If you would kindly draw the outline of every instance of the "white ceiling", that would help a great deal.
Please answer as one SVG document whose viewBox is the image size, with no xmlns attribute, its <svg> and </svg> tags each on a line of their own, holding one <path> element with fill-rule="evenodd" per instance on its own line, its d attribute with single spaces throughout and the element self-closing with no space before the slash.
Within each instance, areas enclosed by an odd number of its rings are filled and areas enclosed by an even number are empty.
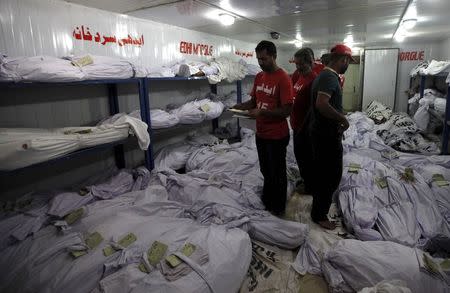
<svg viewBox="0 0 450 293">
<path fill-rule="evenodd" d="M 392 36 L 406 7 L 408 0 L 252 0 L 183 0 L 97 0 L 93 1 L 83 0 L 67 0 L 65 1 L 115 12 L 124 13 L 137 17 L 174 25 L 190 29 L 256 43 L 263 39 L 270 39 L 269 31 L 277 31 L 282 35 L 275 43 L 283 49 L 294 49 L 294 38 L 300 33 L 305 45 L 315 48 L 329 48 L 334 44 L 343 41 L 347 34 L 352 34 L 354 39 L 354 46 L 361 47 L 373 46 L 386 44 L 392 42 Z M 414 0 L 417 8 L 418 22 L 415 28 L 411 30 L 405 42 L 430 41 L 441 40 L 450 37 L 450 0 Z M 225 11 L 233 14 L 238 17 L 233 25 L 227 27 L 220 24 L 217 19 L 218 15 Z"/>
</svg>

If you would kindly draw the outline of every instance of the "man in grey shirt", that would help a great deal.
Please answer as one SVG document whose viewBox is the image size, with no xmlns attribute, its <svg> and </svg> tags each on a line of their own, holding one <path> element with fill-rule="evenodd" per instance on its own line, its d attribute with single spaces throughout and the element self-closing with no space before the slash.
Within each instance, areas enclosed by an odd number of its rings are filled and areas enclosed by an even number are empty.
<svg viewBox="0 0 450 293">
<path fill-rule="evenodd" d="M 329 221 L 327 217 L 333 194 L 337 188 L 340 182 L 342 174 L 342 159 L 343 155 L 342 142 L 342 137 L 343 133 L 349 126 L 347 119 L 343 113 L 342 104 L 342 89 L 340 83 L 339 74 L 345 73 L 352 58 L 351 53 L 351 49 L 345 45 L 339 44 L 332 48 L 327 66 L 314 81 L 312 86 L 311 107 L 308 122 L 314 152 L 313 161 L 314 170 L 313 193 L 313 204 L 311 214 L 312 220 L 327 229 L 335 229 L 335 224 Z"/>
</svg>

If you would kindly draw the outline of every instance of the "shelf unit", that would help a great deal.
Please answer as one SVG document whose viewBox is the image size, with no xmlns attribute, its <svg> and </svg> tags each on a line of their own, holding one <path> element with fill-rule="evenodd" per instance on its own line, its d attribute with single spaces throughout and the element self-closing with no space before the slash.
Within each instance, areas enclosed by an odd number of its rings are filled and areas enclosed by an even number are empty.
<svg viewBox="0 0 450 293">
<path fill-rule="evenodd" d="M 152 144 L 153 140 L 153 131 L 151 127 L 150 107 L 151 89 L 152 82 L 165 81 L 200 80 L 207 80 L 207 77 L 156 77 L 142 78 L 120 79 L 89 80 L 85 81 L 65 82 L 0 82 L 0 89 L 5 87 L 16 88 L 46 86 L 44 87 L 67 86 L 94 85 L 106 85 L 108 99 L 110 116 L 119 113 L 119 100 L 117 86 L 120 84 L 131 83 L 135 83 L 138 89 L 141 118 L 148 126 L 148 131 L 150 138 L 150 144 L 148 149 L 145 153 L 145 166 L 151 171 L 154 167 L 153 148 Z M 81 149 L 59 157 L 42 162 L 9 171 L 0 171 L 0 176 L 11 175 L 26 170 L 35 169 L 44 166 L 56 164 L 85 154 L 110 148 L 114 148 L 115 161 L 118 168 L 125 168 L 124 145 L 129 139 L 119 141 L 103 144 L 88 148 Z M 242 103 L 242 80 L 236 81 L 237 93 L 237 103 Z M 212 127 L 214 131 L 219 126 L 219 119 L 217 118 L 212 120 Z M 217 94 L 217 84 L 210 85 L 210 89 L 212 93 Z M 239 121 L 237 118 L 238 128 L 240 130 Z"/>
<path fill-rule="evenodd" d="M 446 106 L 445 112 L 444 121 L 443 120 L 444 126 L 442 136 L 442 154 L 447 156 L 448 152 L 448 143 L 450 131 L 450 85 L 447 85 Z M 441 72 L 441 73 L 434 75 L 420 75 L 420 99 L 422 99 L 424 95 L 425 87 L 425 85 L 427 78 L 441 78 L 445 79 L 449 74 L 448 72 Z"/>
<path fill-rule="evenodd" d="M 151 124 L 149 108 L 147 96 L 148 96 L 148 90 L 145 78 L 132 78 L 128 79 L 114 79 L 92 80 L 69 82 L 0 82 L 0 88 L 13 88 L 36 87 L 77 86 L 84 85 L 106 85 L 108 99 L 110 116 L 119 113 L 119 106 L 117 90 L 117 85 L 128 83 L 136 84 L 138 89 L 141 114 L 141 120 L 148 125 L 149 133 L 150 135 Z M 103 144 L 88 148 L 81 149 L 59 157 L 57 158 L 38 163 L 28 166 L 8 171 L 1 171 L 0 174 L 2 176 L 15 174 L 26 170 L 48 165 L 52 165 L 84 154 L 107 149 L 112 148 L 114 149 L 115 161 L 118 168 L 125 168 L 124 147 L 124 143 L 128 141 L 127 139 L 109 143 Z M 150 169 L 152 168 L 151 143 L 148 150 L 145 153 L 145 166 Z"/>
</svg>

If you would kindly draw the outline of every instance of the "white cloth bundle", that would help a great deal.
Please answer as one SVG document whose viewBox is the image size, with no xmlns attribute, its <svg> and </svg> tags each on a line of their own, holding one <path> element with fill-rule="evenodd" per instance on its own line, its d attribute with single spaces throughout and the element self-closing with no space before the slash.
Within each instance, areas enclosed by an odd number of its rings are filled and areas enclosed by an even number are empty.
<svg viewBox="0 0 450 293">
<path fill-rule="evenodd" d="M 169 113 L 177 116 L 181 124 L 196 124 L 200 123 L 206 119 L 206 112 L 201 109 L 200 108 L 196 102 L 197 101 L 193 101 L 185 104 L 178 108 L 169 111 Z"/>
<path fill-rule="evenodd" d="M 414 115 L 414 120 L 420 130 L 425 131 L 427 128 L 429 123 L 430 117 L 430 113 L 428 112 L 429 108 L 429 104 L 428 103 L 420 106 L 417 110 Z"/>
<path fill-rule="evenodd" d="M 415 249 L 395 243 L 387 241 L 370 241 L 366 242 L 355 240 L 341 240 L 329 251 L 325 255 L 325 260 L 323 264 L 323 272 L 326 279 L 333 292 L 352 292 L 361 290 L 366 287 L 374 286 L 384 280 L 398 279 L 404 281 L 408 287 L 413 292 L 448 292 L 448 287 L 445 282 L 435 278 L 420 270 L 416 254 Z"/>
<path fill-rule="evenodd" d="M 0 81 L 13 81 L 17 82 L 24 81 L 51 82 L 63 82 L 80 81 L 86 78 L 86 74 L 79 67 L 72 65 L 70 61 L 58 58 L 47 56 L 23 57 L 7 57 L 3 56 L 0 60 Z"/>
<path fill-rule="evenodd" d="M 247 74 L 255 76 L 257 74 L 262 71 L 261 67 L 260 66 L 248 63 L 243 59 L 242 59 L 238 62 L 241 64 L 245 66 L 247 70 Z"/>
<path fill-rule="evenodd" d="M 384 122 L 390 118 L 392 114 L 392 110 L 390 109 L 386 106 L 379 102 L 374 100 L 368 106 L 365 112 L 366 112 L 368 117 L 372 119 L 378 124 Z"/>
<path fill-rule="evenodd" d="M 179 120 L 177 116 L 166 111 L 159 109 L 151 109 L 150 111 L 151 125 L 152 129 L 156 129 L 167 128 L 177 125 L 179 122 Z M 141 120 L 141 115 L 140 110 L 136 110 L 132 112 L 129 115 L 133 117 Z"/>
<path fill-rule="evenodd" d="M 86 80 L 107 79 L 125 79 L 129 78 L 138 77 L 137 71 L 135 66 L 129 61 L 124 59 L 104 56 L 90 55 L 86 55 L 92 58 L 92 63 L 79 67 L 84 72 Z M 86 56 L 85 54 L 81 56 L 69 56 L 65 58 L 71 61 L 76 61 Z M 146 73 L 142 68 L 139 73 L 141 77 L 146 76 Z"/>
<path fill-rule="evenodd" d="M 226 57 L 221 57 L 213 59 L 209 64 L 218 68 L 218 73 L 208 76 L 208 80 L 210 84 L 215 84 L 223 80 L 227 80 L 228 82 L 232 82 L 236 80 L 240 80 L 244 78 L 247 73 L 247 68 L 243 65 L 239 63 L 235 62 L 230 59 Z"/>
<path fill-rule="evenodd" d="M 421 69 L 420 72 L 421 73 L 425 75 L 435 75 L 441 72 L 443 72 L 449 69 L 450 67 L 450 61 L 440 61 L 432 60 L 429 65 L 425 68 Z"/>
<path fill-rule="evenodd" d="M 194 106 L 195 105 L 203 111 L 204 111 L 206 120 L 211 120 L 219 117 L 222 113 L 224 109 L 224 106 L 222 102 L 214 102 L 209 99 L 201 99 L 203 100 L 198 100 L 194 102 Z"/>
<path fill-rule="evenodd" d="M 445 115 L 446 105 L 447 102 L 445 98 L 436 98 L 434 101 L 434 108 L 439 114 L 444 115 Z"/>
<path fill-rule="evenodd" d="M 129 133 L 133 133 L 137 138 L 141 149 L 146 150 L 150 144 L 150 139 L 147 129 L 147 124 L 137 119 L 122 113 L 113 116 L 101 124 L 94 127 L 71 127 L 51 129 L 17 128 L 6 128 L 0 129 L 0 165 L 2 170 L 12 170 L 48 160 L 67 154 L 76 150 L 91 147 L 96 145 L 108 143 L 128 137 Z"/>
</svg>

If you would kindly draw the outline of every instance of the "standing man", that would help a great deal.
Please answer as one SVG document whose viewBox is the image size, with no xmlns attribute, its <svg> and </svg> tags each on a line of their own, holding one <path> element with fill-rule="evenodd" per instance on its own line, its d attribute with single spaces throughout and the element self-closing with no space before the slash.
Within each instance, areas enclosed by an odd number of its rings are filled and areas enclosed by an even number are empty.
<svg viewBox="0 0 450 293">
<path fill-rule="evenodd" d="M 309 134 L 304 128 L 305 118 L 310 107 L 311 93 L 312 84 L 317 75 L 317 73 L 313 71 L 314 59 L 310 53 L 311 49 L 307 48 L 302 48 L 295 53 L 294 60 L 299 73 L 299 77 L 297 81 L 294 85 L 294 94 L 295 98 L 292 112 L 290 116 L 290 122 L 294 132 L 294 152 L 302 179 L 303 179 L 305 192 L 309 194 L 312 192 L 312 181 L 313 171 L 312 167 L 313 159 L 312 146 L 309 138 Z"/>
<path fill-rule="evenodd" d="M 327 229 L 335 229 L 335 224 L 329 221 L 327 215 L 329 210 L 333 195 L 340 183 L 343 168 L 342 163 L 343 152 L 342 143 L 342 137 L 343 133 L 349 126 L 347 119 L 343 114 L 342 103 L 342 89 L 340 83 L 339 74 L 345 73 L 352 58 L 352 53 L 350 48 L 341 44 L 339 44 L 332 48 L 328 65 L 314 81 L 312 87 L 312 109 L 309 124 L 313 146 L 314 154 L 314 177 L 313 204 L 311 214 L 312 220 Z"/>
<path fill-rule="evenodd" d="M 316 62 L 315 60 L 314 53 L 312 49 L 308 47 L 304 48 L 306 50 L 309 52 L 312 58 L 313 62 L 312 71 L 314 71 L 317 75 L 323 70 L 326 65 L 322 62 Z M 300 76 L 300 72 L 299 72 L 298 68 L 297 68 L 292 75 L 291 78 L 293 85 L 295 85 Z M 294 56 L 294 60 L 295 62 L 295 58 Z"/>
<path fill-rule="evenodd" d="M 287 191 L 286 156 L 286 148 L 289 142 L 289 133 L 288 124 L 286 119 L 291 113 L 293 101 L 292 84 L 288 75 L 284 70 L 277 66 L 276 61 L 277 54 L 275 44 L 269 41 L 261 41 L 255 49 L 259 65 L 263 71 L 256 75 L 251 95 L 252 99 L 244 103 L 236 105 L 232 108 L 243 110 L 249 110 L 249 116 L 256 119 L 256 142 L 261 172 L 264 178 L 264 183 L 262 199 L 266 209 L 277 215 L 282 215 L 285 210 Z"/>
<path fill-rule="evenodd" d="M 330 59 L 331 53 L 326 53 L 321 56 L 321 61 L 324 66 L 328 66 L 326 65 L 328 64 Z M 345 75 L 343 74 L 339 74 L 341 88 L 343 89 L 345 80 Z"/>
</svg>

